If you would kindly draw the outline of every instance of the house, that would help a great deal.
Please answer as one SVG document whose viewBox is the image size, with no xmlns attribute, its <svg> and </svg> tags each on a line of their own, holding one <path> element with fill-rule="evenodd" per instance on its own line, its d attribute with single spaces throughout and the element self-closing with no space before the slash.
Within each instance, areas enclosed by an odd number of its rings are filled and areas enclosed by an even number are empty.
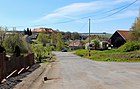
<svg viewBox="0 0 140 89">
<path fill-rule="evenodd" d="M 32 33 L 36 33 L 45 32 L 49 33 L 58 32 L 56 31 L 51 28 L 36 28 L 32 30 Z"/>
<path fill-rule="evenodd" d="M 124 44 L 125 42 L 126 44 L 126 42 L 129 37 L 129 32 L 131 31 L 122 30 L 118 30 L 110 37 L 110 41 L 113 46 L 113 47 L 117 48 Z"/>
<path fill-rule="evenodd" d="M 56 31 L 51 28 L 36 28 L 32 30 L 32 39 L 37 39 L 38 34 L 42 32 L 45 32 L 49 34 L 56 33 L 58 32 Z"/>
<path fill-rule="evenodd" d="M 71 41 L 69 45 L 70 49 L 79 49 L 83 47 L 83 46 L 80 40 L 73 40 L 75 41 Z"/>
</svg>

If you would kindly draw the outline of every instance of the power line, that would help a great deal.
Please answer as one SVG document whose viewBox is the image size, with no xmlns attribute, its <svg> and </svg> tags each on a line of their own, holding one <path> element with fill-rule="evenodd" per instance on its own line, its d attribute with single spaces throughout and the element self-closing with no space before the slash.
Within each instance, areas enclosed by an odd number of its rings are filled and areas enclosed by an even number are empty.
<svg viewBox="0 0 140 89">
<path fill-rule="evenodd" d="M 124 5 L 110 10 L 106 11 L 100 13 L 87 16 L 80 18 L 82 19 L 91 17 L 96 16 L 101 14 L 105 14 L 111 12 L 122 8 L 126 6 L 128 6 L 128 4 L 126 5 Z"/>
<path fill-rule="evenodd" d="M 79 20 L 84 19 L 98 15 L 99 15 L 99 14 L 96 14 L 87 16 L 81 18 L 75 19 L 64 21 L 57 22 L 48 24 L 44 24 L 32 25 L 27 26 L 29 25 L 24 26 L 26 25 L 20 26 L 6 26 L 9 28 L 13 28 L 14 27 L 18 28 L 23 27 L 32 27 L 43 26 L 55 24 L 60 24 L 72 22 Z M 100 13 L 100 14 L 104 14 L 109 13 L 113 11 L 116 11 L 116 12 L 113 13 L 109 15 L 96 19 L 93 20 L 95 20 L 104 19 L 108 17 L 112 16 L 116 14 L 129 7 L 137 2 L 139 0 L 135 0 L 135 1 L 127 5 L 124 5 L 110 10 Z M 117 11 L 115 10 L 119 10 Z"/>
<path fill-rule="evenodd" d="M 120 10 L 110 15 L 108 15 L 108 17 L 118 13 L 125 9 L 129 7 L 138 1 L 139 0 L 135 0 L 135 1 L 129 4 L 118 7 L 107 11 L 101 13 L 101 14 L 105 14 L 110 12 L 115 11 L 119 9 Z M 81 19 L 85 19 L 91 17 L 98 15 L 99 14 L 95 14 L 93 15 L 92 15 L 84 17 L 77 19 L 64 21 L 55 23 L 53 24 L 59 24 L 71 22 L 76 21 Z M 107 17 L 106 15 L 103 19 L 106 17 Z M 100 17 L 99 19 L 101 19 Z"/>
<path fill-rule="evenodd" d="M 87 25 L 87 23 L 84 23 L 84 25 L 82 25 L 80 29 L 79 30 L 79 31 L 85 29 L 85 28 Z"/>
<path fill-rule="evenodd" d="M 128 7 L 137 2 L 138 0 L 135 1 L 129 4 L 118 7 L 104 12 L 100 13 L 101 14 L 105 14 L 119 9 L 120 11 L 120 9 L 124 9 L 125 7 L 125 10 L 127 6 Z M 59 24 L 71 22 L 76 21 L 81 19 L 85 19 L 91 17 L 98 15 L 98 14 L 93 14 L 95 15 L 91 15 L 80 18 L 77 19 L 64 21 L 55 23 L 55 24 Z M 122 11 L 123 10 L 121 10 L 121 11 Z"/>
<path fill-rule="evenodd" d="M 104 19 L 114 15 L 124 10 L 137 2 L 139 0 L 135 0 L 135 1 L 131 3 L 123 8 L 111 14 L 104 17 L 98 18 L 99 19 Z M 95 20 L 95 19 L 94 18 L 94 20 Z"/>
</svg>

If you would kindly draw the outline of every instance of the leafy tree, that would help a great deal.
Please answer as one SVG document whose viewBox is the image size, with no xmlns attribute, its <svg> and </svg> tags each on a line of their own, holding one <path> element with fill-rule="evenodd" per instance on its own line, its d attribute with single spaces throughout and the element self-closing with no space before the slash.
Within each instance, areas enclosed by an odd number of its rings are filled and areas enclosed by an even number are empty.
<svg viewBox="0 0 140 89">
<path fill-rule="evenodd" d="M 80 34 L 77 32 L 73 32 L 72 35 L 72 39 L 75 40 L 76 39 L 80 39 Z"/>
<path fill-rule="evenodd" d="M 27 47 L 25 45 L 24 41 L 22 40 L 22 36 L 19 34 L 15 33 L 14 35 L 14 33 L 8 36 L 4 39 L 3 45 L 6 50 L 6 52 L 13 53 L 15 51 L 15 47 L 18 46 L 19 46 L 20 50 L 21 48 L 21 53 L 27 53 Z"/>
<path fill-rule="evenodd" d="M 49 56 L 52 50 L 51 46 L 48 44 L 46 46 L 46 50 L 48 53 Z"/>
<path fill-rule="evenodd" d="M 138 41 L 140 41 L 140 15 L 136 20 L 132 27 L 132 29 L 130 35 L 130 40 L 135 41 L 133 40 Z"/>
<path fill-rule="evenodd" d="M 63 40 L 69 41 L 71 38 L 72 40 L 71 33 L 72 32 L 66 32 L 63 37 L 65 39 Z"/>
<path fill-rule="evenodd" d="M 57 33 L 57 39 L 56 48 L 57 50 L 61 50 L 62 49 L 64 45 L 62 35 L 61 33 Z"/>
<path fill-rule="evenodd" d="M 128 41 L 121 47 L 120 48 L 122 51 L 127 52 L 138 50 L 140 50 L 140 14 L 139 16 L 136 20 L 132 27 L 129 37 L 129 41 Z"/>
<path fill-rule="evenodd" d="M 39 33 L 37 40 L 41 42 L 42 44 L 46 44 L 46 43 L 50 42 L 49 37 L 49 35 L 44 32 L 40 32 L 42 33 Z"/>
<path fill-rule="evenodd" d="M 52 33 L 51 36 L 51 43 L 52 45 L 56 45 L 57 41 L 57 34 L 56 33 Z"/>
<path fill-rule="evenodd" d="M 43 46 L 40 44 L 32 44 L 32 49 L 34 53 L 36 58 L 39 59 L 40 63 L 41 61 L 41 59 L 46 56 L 51 55 L 51 50 L 52 52 L 50 45 Z"/>
<path fill-rule="evenodd" d="M 38 58 L 41 63 L 41 59 L 44 55 L 44 51 L 45 53 L 44 47 L 41 45 L 32 45 L 32 49 L 36 57 L 37 58 Z"/>
</svg>

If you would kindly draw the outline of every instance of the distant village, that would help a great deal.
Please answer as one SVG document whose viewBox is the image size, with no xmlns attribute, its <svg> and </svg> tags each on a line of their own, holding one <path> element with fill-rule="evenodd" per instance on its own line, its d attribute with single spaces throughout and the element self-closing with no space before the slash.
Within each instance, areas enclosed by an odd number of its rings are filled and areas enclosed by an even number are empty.
<svg viewBox="0 0 140 89">
<path fill-rule="evenodd" d="M 55 30 L 54 30 L 51 28 L 36 28 L 32 30 L 28 28 L 27 29 L 27 30 L 31 31 L 31 35 L 28 38 L 28 42 L 30 43 L 35 40 L 37 40 L 39 33 L 44 32 L 47 34 L 48 34 L 52 35 L 50 34 L 61 32 L 63 36 L 63 38 L 68 38 L 63 41 L 68 43 L 67 45 L 71 50 L 74 49 L 78 49 L 82 48 L 94 50 L 92 49 L 106 49 L 117 48 L 124 44 L 127 40 L 129 36 L 129 32 L 131 31 L 127 30 L 115 30 L 117 31 L 113 34 L 107 33 L 106 32 L 100 33 L 90 33 L 90 39 L 89 37 L 89 33 L 83 33 L 73 32 L 75 33 L 67 32 L 63 32 Z M 24 35 L 27 35 L 25 31 L 25 30 L 23 31 L 18 31 L 16 32 Z M 12 34 L 14 32 L 12 31 L 8 31 L 6 32 L 7 36 L 8 34 Z M 95 41 L 99 43 L 98 46 L 96 43 L 95 45 Z M 90 45 L 89 42 L 89 38 L 90 40 Z"/>
</svg>

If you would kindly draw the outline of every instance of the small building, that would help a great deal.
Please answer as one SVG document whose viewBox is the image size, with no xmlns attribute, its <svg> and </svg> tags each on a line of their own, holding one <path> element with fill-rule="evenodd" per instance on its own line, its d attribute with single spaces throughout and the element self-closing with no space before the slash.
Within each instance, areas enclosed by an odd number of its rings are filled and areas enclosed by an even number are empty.
<svg viewBox="0 0 140 89">
<path fill-rule="evenodd" d="M 70 49 L 79 49 L 83 47 L 83 46 L 80 40 L 73 40 L 75 41 L 71 41 L 69 45 Z"/>
<path fill-rule="evenodd" d="M 102 50 L 107 50 L 112 48 L 112 46 L 109 41 L 100 41 L 99 45 L 99 49 Z"/>
<path fill-rule="evenodd" d="M 122 30 L 118 30 L 110 37 L 110 41 L 114 48 L 117 48 L 121 46 L 125 43 L 126 43 L 127 40 L 129 36 L 129 32 L 131 31 Z"/>
</svg>

